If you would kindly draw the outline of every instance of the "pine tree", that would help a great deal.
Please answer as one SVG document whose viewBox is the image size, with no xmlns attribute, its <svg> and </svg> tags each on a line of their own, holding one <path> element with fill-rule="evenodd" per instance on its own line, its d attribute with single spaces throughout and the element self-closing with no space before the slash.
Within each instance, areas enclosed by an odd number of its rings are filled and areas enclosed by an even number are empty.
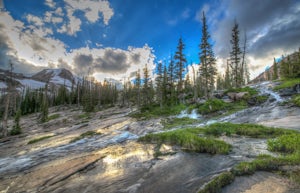
<svg viewBox="0 0 300 193">
<path fill-rule="evenodd" d="M 183 85 L 183 76 L 184 70 L 186 63 L 186 58 L 183 52 L 185 47 L 184 43 L 183 42 L 181 37 L 180 37 L 178 42 L 177 51 L 176 50 L 174 58 L 176 61 L 176 76 L 178 80 L 178 84 L 177 85 L 178 89 L 177 89 L 179 94 L 181 93 Z"/>
<path fill-rule="evenodd" d="M 224 87 L 225 89 L 229 89 L 232 87 L 231 84 L 232 83 L 231 76 L 232 78 L 229 66 L 228 62 L 227 64 L 225 74 Z"/>
<path fill-rule="evenodd" d="M 20 124 L 21 113 L 21 109 L 19 109 L 16 113 L 14 120 L 14 124 L 13 128 L 10 133 L 12 135 L 16 135 L 21 134 L 22 130 Z"/>
<path fill-rule="evenodd" d="M 242 77 L 243 72 L 241 72 L 241 68 L 240 64 L 241 60 L 241 54 L 242 54 L 239 43 L 239 27 L 237 22 L 235 20 L 234 26 L 232 30 L 232 36 L 230 42 L 232 46 L 232 49 L 230 53 L 230 57 L 231 63 L 230 63 L 233 75 L 233 86 L 237 88 L 241 87 Z"/>
<path fill-rule="evenodd" d="M 163 84 L 162 86 L 163 82 L 163 69 L 162 64 L 160 61 L 157 65 L 157 69 L 156 70 L 157 76 L 155 80 L 156 82 L 156 89 L 157 99 L 160 105 L 160 108 L 164 107 L 163 106 Z"/>
<path fill-rule="evenodd" d="M 145 106 L 149 104 L 150 102 L 150 78 L 149 71 L 147 65 L 148 64 L 146 64 L 143 70 L 144 79 L 143 80 L 143 105 Z"/>
<path fill-rule="evenodd" d="M 209 35 L 208 31 L 208 27 L 206 23 L 206 19 L 205 14 L 203 11 L 202 24 L 203 24 L 202 31 L 202 37 L 200 46 L 200 51 L 199 55 L 201 63 L 199 71 L 200 77 L 202 80 L 200 81 L 204 83 L 203 84 L 204 95 L 208 100 L 211 96 L 212 92 L 214 89 L 215 78 L 217 70 L 216 67 L 216 59 L 215 59 L 213 51 L 212 46 L 209 42 L 210 35 Z"/>
<path fill-rule="evenodd" d="M 137 103 L 139 109 L 141 105 L 141 79 L 140 70 L 139 68 L 136 74 L 135 82 L 135 86 L 137 95 Z"/>
<path fill-rule="evenodd" d="M 274 57 L 273 70 L 273 80 L 277 80 L 278 78 L 278 70 L 277 63 Z"/>
<path fill-rule="evenodd" d="M 170 104 L 174 104 L 177 100 L 176 96 L 175 95 L 175 87 L 176 75 L 175 64 L 173 58 L 173 57 L 171 54 L 170 61 L 167 74 L 168 76 L 167 81 L 168 79 L 168 86 L 169 102 Z"/>
</svg>

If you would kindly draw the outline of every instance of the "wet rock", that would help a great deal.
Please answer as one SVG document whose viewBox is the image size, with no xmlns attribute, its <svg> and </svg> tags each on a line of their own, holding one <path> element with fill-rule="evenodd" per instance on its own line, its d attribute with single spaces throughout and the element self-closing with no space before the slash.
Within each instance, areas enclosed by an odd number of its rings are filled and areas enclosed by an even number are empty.
<svg viewBox="0 0 300 193">
<path fill-rule="evenodd" d="M 279 92 L 280 96 L 283 96 L 281 97 L 286 96 L 291 96 L 297 93 L 295 91 L 293 88 L 283 88 L 285 89 L 280 89 Z"/>
</svg>

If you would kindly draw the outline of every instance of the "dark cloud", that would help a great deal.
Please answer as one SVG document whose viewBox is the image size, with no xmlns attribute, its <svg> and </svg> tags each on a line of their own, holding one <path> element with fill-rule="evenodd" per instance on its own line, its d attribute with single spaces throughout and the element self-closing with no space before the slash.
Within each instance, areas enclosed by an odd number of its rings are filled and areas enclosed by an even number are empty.
<svg viewBox="0 0 300 193">
<path fill-rule="evenodd" d="M 75 73 L 81 75 L 87 75 L 89 73 L 93 73 L 94 71 L 93 66 L 93 62 L 94 60 L 92 55 L 91 54 L 87 55 L 83 54 L 77 54 L 74 58 L 73 60 Z"/>
<path fill-rule="evenodd" d="M 104 56 L 95 60 L 95 67 L 96 71 L 107 73 L 117 74 L 124 73 L 126 72 L 130 65 L 130 64 L 127 63 L 127 56 L 126 54 L 122 52 L 118 52 L 114 50 L 110 49 L 109 50 L 105 50 Z"/>
<path fill-rule="evenodd" d="M 220 9 L 212 9 L 208 12 L 207 17 L 210 15 L 221 15 L 213 12 L 222 12 L 226 9 L 225 18 L 219 21 L 218 17 L 214 18 L 216 26 L 213 26 L 212 31 L 212 36 L 216 43 L 214 48 L 217 55 L 221 57 L 228 57 L 230 50 L 230 45 L 231 31 L 235 19 L 239 24 L 241 40 L 246 30 L 248 42 L 248 53 L 254 57 L 263 58 L 271 54 L 276 50 L 282 50 L 289 52 L 296 49 L 300 44 L 300 9 L 299 11 L 300 1 L 290 0 L 283 1 L 281 0 L 254 0 L 248 1 L 232 0 L 226 3 L 221 1 Z"/>
<path fill-rule="evenodd" d="M 6 54 L 12 50 L 9 40 L 9 38 L 2 29 L 6 26 L 3 25 L 0 25 L 0 67 L 3 68 L 7 67 L 7 65 L 9 60 L 9 56 Z"/>
<path fill-rule="evenodd" d="M 257 57 L 264 57 L 266 53 L 267 54 L 272 54 L 273 49 L 279 48 L 283 50 L 295 49 L 299 47 L 300 45 L 300 20 L 297 19 L 293 21 L 282 25 L 283 26 L 277 27 L 273 26 L 270 30 L 269 33 L 258 40 L 256 44 L 255 42 L 250 49 L 251 53 Z M 300 17 L 300 13 L 298 17 L 299 19 Z"/>
</svg>

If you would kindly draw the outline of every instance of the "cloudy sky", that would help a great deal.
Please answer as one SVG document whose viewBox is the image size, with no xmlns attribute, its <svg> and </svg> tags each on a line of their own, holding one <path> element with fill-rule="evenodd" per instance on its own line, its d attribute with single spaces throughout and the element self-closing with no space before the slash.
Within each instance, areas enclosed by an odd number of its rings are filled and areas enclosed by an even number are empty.
<svg viewBox="0 0 300 193">
<path fill-rule="evenodd" d="M 298 50 L 300 46 L 300 0 L 250 0 L 246 1 L 236 0 L 214 0 L 210 1 L 196 0 L 102 0 L 0 0 L 0 68 L 7 69 L 8 61 L 13 61 L 16 71 L 27 73 L 32 73 L 44 67 L 56 68 L 63 67 L 68 69 L 80 76 L 92 74 L 98 79 L 111 78 L 119 79 L 130 76 L 138 69 L 147 64 L 149 68 L 153 68 L 158 61 L 168 61 L 171 54 L 175 52 L 178 39 L 181 35 L 186 45 L 185 53 L 189 63 L 199 63 L 198 55 L 199 51 L 198 47 L 201 37 L 201 14 L 204 10 L 206 14 L 220 72 L 230 52 L 230 34 L 235 19 L 240 25 L 241 39 L 246 31 L 248 42 L 248 61 L 251 71 L 251 77 L 255 76 L 267 66 L 272 64 L 273 58 Z"/>
</svg>

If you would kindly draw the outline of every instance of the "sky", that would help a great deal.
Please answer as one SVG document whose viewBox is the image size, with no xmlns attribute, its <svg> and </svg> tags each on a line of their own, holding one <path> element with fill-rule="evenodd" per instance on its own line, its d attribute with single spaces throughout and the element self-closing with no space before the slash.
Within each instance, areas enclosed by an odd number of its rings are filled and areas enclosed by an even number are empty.
<svg viewBox="0 0 300 193">
<path fill-rule="evenodd" d="M 239 25 L 241 41 L 242 43 L 246 33 L 247 41 L 247 60 L 252 78 L 256 76 L 268 66 L 272 65 L 274 59 L 298 50 L 300 46 L 300 0 L 250 0 L 246 1 L 238 0 L 150 0 L 22 0 L 0 0 L 0 68 L 7 69 L 10 61 L 14 64 L 15 71 L 30 74 L 34 73 L 44 68 L 65 68 L 80 76 L 92 75 L 100 81 L 106 78 L 121 79 L 133 77 L 137 69 L 141 69 L 147 64 L 148 68 L 154 69 L 156 64 L 160 61 L 167 63 L 176 50 L 178 40 L 181 36 L 185 45 L 184 52 L 187 58 L 188 64 L 199 64 L 199 46 L 201 38 L 201 13 L 205 11 L 208 23 L 208 28 L 216 57 L 219 72 L 223 73 L 230 50 L 230 40 L 231 32 L 235 19 Z"/>
</svg>

